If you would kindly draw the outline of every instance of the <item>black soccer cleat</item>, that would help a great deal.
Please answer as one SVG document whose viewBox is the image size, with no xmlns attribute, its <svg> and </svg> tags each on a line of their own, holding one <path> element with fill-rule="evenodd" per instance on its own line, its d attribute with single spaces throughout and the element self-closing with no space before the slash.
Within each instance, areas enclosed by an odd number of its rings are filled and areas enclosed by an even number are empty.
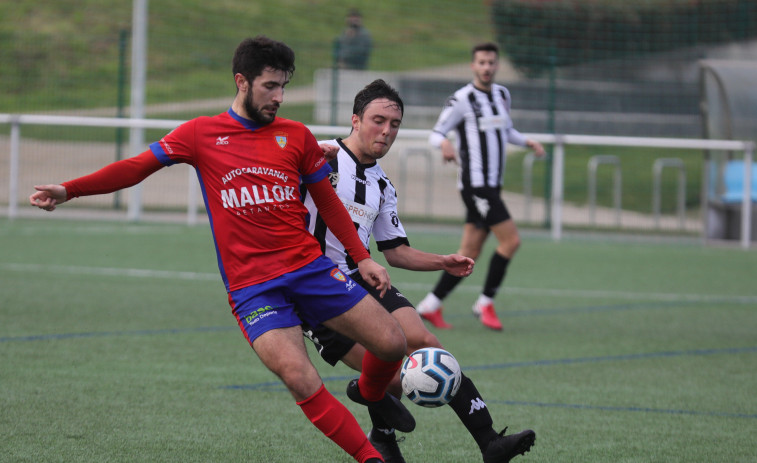
<svg viewBox="0 0 757 463">
<path fill-rule="evenodd" d="M 352 379 L 346 388 L 347 396 L 353 401 L 359 404 L 367 406 L 370 410 L 378 414 L 385 421 L 386 425 L 402 432 L 410 432 L 414 430 L 416 424 L 414 418 L 407 408 L 395 397 L 390 394 L 385 393 L 383 398 L 374 402 L 366 400 L 360 393 L 357 379 Z"/>
<path fill-rule="evenodd" d="M 491 441 L 483 452 L 483 459 L 484 463 L 507 463 L 513 458 L 518 455 L 523 455 L 531 449 L 535 442 L 535 432 L 532 430 L 524 430 L 519 433 L 505 436 L 506 428 L 498 434 L 500 435 Z"/>
<path fill-rule="evenodd" d="M 394 432 L 387 435 L 380 431 L 376 432 L 376 429 L 372 429 L 367 436 L 369 441 L 378 452 L 382 455 L 385 463 L 406 463 L 397 443 L 405 439 L 403 437 L 398 440 Z"/>
</svg>

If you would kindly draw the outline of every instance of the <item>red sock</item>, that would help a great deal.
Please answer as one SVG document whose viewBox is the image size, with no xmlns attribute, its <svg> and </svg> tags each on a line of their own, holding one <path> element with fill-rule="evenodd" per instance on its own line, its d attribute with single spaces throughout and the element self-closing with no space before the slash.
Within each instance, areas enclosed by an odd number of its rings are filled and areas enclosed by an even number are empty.
<svg viewBox="0 0 757 463">
<path fill-rule="evenodd" d="M 354 417 L 347 408 L 325 389 L 323 384 L 318 391 L 307 399 L 297 403 L 311 422 L 323 433 L 359 462 L 361 463 L 370 458 L 382 458 L 380 453 L 376 451 L 370 443 Z"/>
<path fill-rule="evenodd" d="M 361 394 L 366 400 L 373 401 L 378 401 L 383 397 L 387 387 L 395 375 L 397 371 L 401 368 L 402 360 L 391 362 L 381 360 L 369 351 L 366 351 L 362 361 L 362 371 L 358 381 L 358 386 Z"/>
</svg>

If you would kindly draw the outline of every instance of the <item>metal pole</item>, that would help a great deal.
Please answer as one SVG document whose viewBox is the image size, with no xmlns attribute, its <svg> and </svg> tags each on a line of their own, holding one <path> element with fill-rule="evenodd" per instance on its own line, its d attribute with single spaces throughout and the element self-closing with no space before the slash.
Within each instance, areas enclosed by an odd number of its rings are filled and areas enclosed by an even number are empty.
<svg viewBox="0 0 757 463">
<path fill-rule="evenodd" d="M 555 134 L 555 118 L 556 96 L 556 66 L 557 60 L 555 46 L 550 47 L 549 66 L 549 81 L 548 104 L 548 123 L 547 132 L 551 134 Z M 546 155 L 546 160 L 544 186 L 545 210 L 545 219 L 544 228 L 550 228 L 550 202 L 549 198 L 551 197 L 550 188 L 554 183 L 552 177 L 554 175 L 553 156 L 553 147 L 548 147 Z"/>
<path fill-rule="evenodd" d="M 117 103 L 117 118 L 124 118 L 125 82 L 126 60 L 125 56 L 126 52 L 126 44 L 128 31 L 124 29 L 119 32 L 119 57 Z M 116 161 L 123 159 L 123 148 L 124 128 L 119 126 L 116 130 Z M 121 205 L 121 191 L 114 192 L 114 200 L 113 209 L 119 209 Z"/>
<path fill-rule="evenodd" d="M 334 126 L 337 124 L 338 102 L 338 93 L 339 65 L 340 43 L 337 38 L 334 42 L 333 51 L 333 57 L 331 81 L 332 85 L 331 90 L 331 102 L 330 121 L 330 125 Z"/>
<path fill-rule="evenodd" d="M 423 215 L 430 218 L 433 217 L 432 209 L 433 207 L 433 194 L 432 196 L 434 175 L 433 172 L 433 156 L 430 150 L 425 148 L 415 148 L 411 147 L 400 150 L 400 162 L 399 179 L 400 191 L 406 193 L 407 175 L 408 169 L 407 165 L 409 157 L 418 155 L 422 156 L 426 162 L 425 177 L 425 208 Z M 400 198 L 398 206 L 401 213 L 407 213 L 405 200 L 408 194 L 403 194 Z"/>
<path fill-rule="evenodd" d="M 10 165 L 9 194 L 8 215 L 9 219 L 14 219 L 18 214 L 18 180 L 20 157 L 20 123 L 17 118 L 11 121 L 10 146 Z"/>
<path fill-rule="evenodd" d="M 133 0 L 132 37 L 132 59 L 130 118 L 143 119 L 145 115 L 146 60 L 148 9 L 148 0 Z M 131 186 L 127 216 L 129 220 L 135 221 L 139 220 L 142 211 L 141 198 L 141 185 Z M 130 156 L 135 156 L 143 150 L 144 144 L 144 128 L 130 128 Z"/>
<path fill-rule="evenodd" d="M 683 166 L 679 169 L 678 176 L 677 205 L 679 229 L 684 231 L 686 227 L 686 176 L 685 166 Z"/>
<path fill-rule="evenodd" d="M 198 217 L 197 184 L 199 180 L 196 173 L 196 170 L 190 166 L 188 169 L 188 198 L 187 223 L 190 227 L 196 225 L 198 221 Z"/>
<path fill-rule="evenodd" d="M 621 206 L 622 180 L 620 160 L 616 155 L 595 155 L 590 158 L 587 168 L 588 172 L 589 217 L 591 225 L 596 225 L 595 215 L 596 203 L 596 179 L 598 166 L 602 164 L 614 165 L 613 186 L 613 201 L 616 217 L 616 224 L 619 228 L 621 224 Z"/>
<path fill-rule="evenodd" d="M 741 247 L 747 249 L 750 247 L 751 237 L 752 203 L 751 195 L 752 189 L 752 171 L 754 148 L 754 143 L 750 143 L 745 150 L 744 157 L 744 181 L 741 216 Z"/>
<path fill-rule="evenodd" d="M 523 180 L 524 202 L 524 222 L 528 223 L 531 222 L 531 209 L 533 174 L 533 165 L 535 161 L 541 159 L 536 157 L 533 152 L 529 152 L 524 156 L 523 165 Z M 548 210 L 547 210 L 543 219 L 545 223 L 549 222 L 548 214 Z"/>
<path fill-rule="evenodd" d="M 663 169 L 667 167 L 677 168 L 678 172 L 677 194 L 676 199 L 679 228 L 683 230 L 685 227 L 685 185 L 686 181 L 685 164 L 680 158 L 658 158 L 653 164 L 653 191 L 652 206 L 655 228 L 660 229 L 661 205 L 661 185 Z"/>
<path fill-rule="evenodd" d="M 551 199 L 551 233 L 553 240 L 560 241 L 562 233 L 562 211 L 564 183 L 563 179 L 564 175 L 564 156 L 565 152 L 564 143 L 560 136 L 555 140 L 554 151 Z"/>
</svg>

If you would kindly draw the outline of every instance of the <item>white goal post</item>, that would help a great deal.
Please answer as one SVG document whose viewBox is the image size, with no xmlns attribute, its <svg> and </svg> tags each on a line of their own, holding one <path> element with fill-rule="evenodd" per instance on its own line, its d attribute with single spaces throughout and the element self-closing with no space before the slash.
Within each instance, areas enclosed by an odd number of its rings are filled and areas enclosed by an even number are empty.
<svg viewBox="0 0 757 463">
<path fill-rule="evenodd" d="M 528 136 L 545 144 L 553 144 L 552 177 L 550 208 L 550 219 L 551 235 L 554 240 L 560 240 L 562 236 L 563 222 L 562 218 L 565 147 L 569 145 L 586 145 L 672 149 L 674 148 L 730 151 L 743 153 L 744 167 L 743 193 L 741 207 L 741 235 L 740 243 L 743 248 L 750 248 L 752 216 L 751 198 L 752 184 L 751 175 L 755 143 L 750 141 L 698 139 L 653 138 L 556 134 L 528 134 Z M 61 126 L 171 130 L 185 121 L 179 120 L 114 118 L 9 114 L 0 114 L 0 124 L 10 124 L 8 196 L 8 217 L 12 219 L 18 216 L 19 192 L 18 184 L 21 136 L 21 127 L 25 125 Z M 347 135 L 350 131 L 348 127 L 310 125 L 309 129 L 317 136 Z M 196 182 L 190 181 L 188 195 L 188 223 L 197 223 Z M 401 129 L 397 139 L 422 141 L 428 138 L 430 131 L 417 129 Z"/>
</svg>

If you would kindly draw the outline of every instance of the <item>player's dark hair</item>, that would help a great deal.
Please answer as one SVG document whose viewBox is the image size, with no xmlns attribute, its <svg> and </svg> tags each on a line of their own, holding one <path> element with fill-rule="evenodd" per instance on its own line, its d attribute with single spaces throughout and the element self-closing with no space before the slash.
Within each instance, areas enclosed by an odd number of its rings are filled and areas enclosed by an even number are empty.
<svg viewBox="0 0 757 463">
<path fill-rule="evenodd" d="M 496 43 L 492 42 L 486 42 L 475 45 L 472 49 L 471 56 L 472 60 L 475 56 L 476 52 L 482 51 L 489 52 L 494 52 L 499 56 L 499 47 Z"/>
<path fill-rule="evenodd" d="M 382 79 L 376 79 L 358 92 L 354 99 L 353 114 L 358 115 L 361 119 L 368 104 L 377 99 L 381 98 L 385 98 L 398 104 L 402 114 L 404 115 L 404 104 L 398 92 Z"/>
<path fill-rule="evenodd" d="M 289 78 L 293 75 L 295 68 L 294 62 L 295 58 L 294 51 L 288 46 L 282 42 L 271 39 L 265 36 L 260 35 L 253 38 L 248 38 L 244 40 L 238 45 L 233 58 L 232 67 L 232 71 L 235 76 L 238 73 L 242 74 L 250 83 L 267 68 L 286 72 Z"/>
</svg>

